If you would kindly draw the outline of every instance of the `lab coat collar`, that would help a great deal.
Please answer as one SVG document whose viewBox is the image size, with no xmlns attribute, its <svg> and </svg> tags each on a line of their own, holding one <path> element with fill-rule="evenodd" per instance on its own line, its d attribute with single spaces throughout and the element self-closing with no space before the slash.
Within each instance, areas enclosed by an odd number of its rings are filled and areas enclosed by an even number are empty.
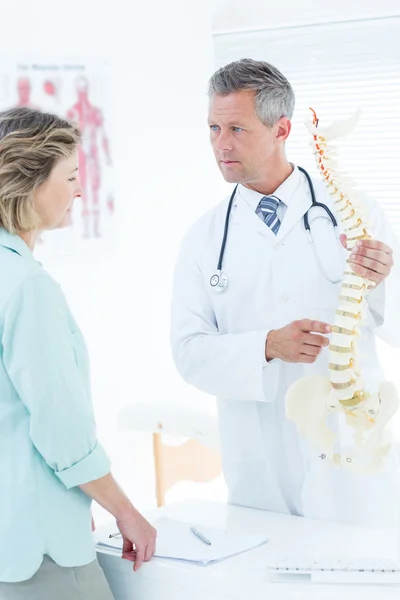
<svg viewBox="0 0 400 600">
<path fill-rule="evenodd" d="M 287 207 L 289 207 L 296 191 L 301 177 L 301 173 L 296 166 L 292 164 L 293 170 L 291 174 L 287 178 L 273 193 Z M 255 212 L 260 202 L 265 195 L 250 189 L 242 185 L 238 185 L 238 194 L 249 206 Z"/>
<path fill-rule="evenodd" d="M 263 236 L 267 238 L 273 243 L 276 239 L 274 234 L 270 228 L 261 220 L 252 207 L 250 208 L 249 204 L 240 192 L 241 189 L 244 189 L 252 194 L 257 194 L 261 200 L 262 195 L 257 192 L 254 192 L 240 185 L 237 191 L 234 202 L 235 210 L 234 217 L 232 221 L 232 224 L 244 225 L 254 230 Z"/>
<path fill-rule="evenodd" d="M 305 177 L 296 166 L 296 183 L 292 190 L 292 200 L 289 204 L 276 237 L 278 241 L 282 240 L 304 215 L 308 211 L 312 204 L 311 196 L 308 184 Z"/>
<path fill-rule="evenodd" d="M 288 205 L 280 228 L 276 237 L 274 234 L 257 215 L 255 211 L 257 206 L 263 195 L 259 193 L 239 185 L 235 204 L 237 207 L 236 220 L 241 223 L 245 223 L 254 228 L 263 235 L 273 240 L 278 241 L 282 240 L 298 221 L 301 219 L 311 206 L 311 197 L 309 191 L 307 182 L 302 174 L 296 166 L 291 174 L 273 194 L 278 197 Z"/>
</svg>

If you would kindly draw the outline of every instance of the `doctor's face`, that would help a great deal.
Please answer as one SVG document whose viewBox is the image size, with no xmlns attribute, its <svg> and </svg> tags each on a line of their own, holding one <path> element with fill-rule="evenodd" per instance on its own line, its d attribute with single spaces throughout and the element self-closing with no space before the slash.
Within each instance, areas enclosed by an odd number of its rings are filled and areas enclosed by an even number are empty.
<svg viewBox="0 0 400 600">
<path fill-rule="evenodd" d="M 209 112 L 210 141 L 219 167 L 225 180 L 231 183 L 254 184 L 265 178 L 265 173 L 277 164 L 284 153 L 284 143 L 290 131 L 290 121 L 284 117 L 271 127 L 264 125 L 255 114 L 254 91 L 240 91 L 225 95 L 216 94 L 210 99 Z"/>
</svg>

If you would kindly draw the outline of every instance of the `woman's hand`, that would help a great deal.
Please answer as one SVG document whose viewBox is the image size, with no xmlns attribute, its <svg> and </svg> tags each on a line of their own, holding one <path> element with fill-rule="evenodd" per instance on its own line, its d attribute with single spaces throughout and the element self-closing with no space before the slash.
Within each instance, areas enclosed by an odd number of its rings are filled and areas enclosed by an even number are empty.
<svg viewBox="0 0 400 600">
<path fill-rule="evenodd" d="M 123 558 L 129 559 L 135 563 L 134 570 L 137 571 L 144 561 L 148 561 L 155 552 L 156 544 L 156 531 L 133 506 L 129 499 L 122 490 L 114 479 L 111 473 L 107 473 L 109 474 L 79 486 L 87 495 L 98 503 L 115 517 L 119 529 L 123 538 Z"/>
<path fill-rule="evenodd" d="M 156 550 L 156 539 L 157 533 L 155 529 L 137 510 L 132 507 L 122 518 L 117 519 L 117 526 L 123 537 L 123 551 L 122 558 L 134 561 L 134 571 L 136 571 L 141 567 L 142 563 L 150 560 Z"/>
</svg>

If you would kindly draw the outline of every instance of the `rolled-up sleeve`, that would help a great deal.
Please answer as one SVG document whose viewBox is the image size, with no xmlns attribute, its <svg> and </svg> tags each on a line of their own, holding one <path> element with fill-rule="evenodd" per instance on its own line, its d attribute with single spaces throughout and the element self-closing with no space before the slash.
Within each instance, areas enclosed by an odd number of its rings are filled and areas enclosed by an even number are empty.
<svg viewBox="0 0 400 600">
<path fill-rule="evenodd" d="M 98 441 L 88 382 L 89 375 L 84 365 L 80 365 L 74 346 L 68 307 L 59 286 L 48 275 L 39 275 L 29 279 L 18 288 L 6 306 L 2 339 L 4 364 L 11 381 L 30 416 L 30 434 L 33 444 L 49 466 L 68 489 L 102 477 L 110 471 L 110 461 Z"/>
<path fill-rule="evenodd" d="M 108 473 L 110 469 L 110 462 L 104 450 L 98 442 L 92 452 L 77 463 L 70 467 L 61 471 L 55 473 L 68 489 L 100 478 Z"/>
</svg>

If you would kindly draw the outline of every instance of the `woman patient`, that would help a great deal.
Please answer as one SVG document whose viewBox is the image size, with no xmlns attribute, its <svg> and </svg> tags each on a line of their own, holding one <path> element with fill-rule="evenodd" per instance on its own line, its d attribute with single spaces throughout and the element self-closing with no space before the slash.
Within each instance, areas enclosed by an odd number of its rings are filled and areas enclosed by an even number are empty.
<svg viewBox="0 0 400 600">
<path fill-rule="evenodd" d="M 84 341 L 60 288 L 35 259 L 32 253 L 42 231 L 66 226 L 75 198 L 82 194 L 78 173 L 79 131 L 71 124 L 55 116 L 23 107 L 0 113 L 0 539 L 0 599 L 7 600 L 22 598 L 38 600 L 110 600 L 112 595 L 96 558 L 91 526 L 91 499 L 95 500 L 115 517 L 124 542 L 124 555 L 134 558 L 136 570 L 155 553 L 156 531 L 136 510 L 112 477 L 109 460 L 97 438 L 90 392 L 88 359 Z"/>
</svg>

